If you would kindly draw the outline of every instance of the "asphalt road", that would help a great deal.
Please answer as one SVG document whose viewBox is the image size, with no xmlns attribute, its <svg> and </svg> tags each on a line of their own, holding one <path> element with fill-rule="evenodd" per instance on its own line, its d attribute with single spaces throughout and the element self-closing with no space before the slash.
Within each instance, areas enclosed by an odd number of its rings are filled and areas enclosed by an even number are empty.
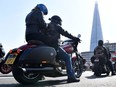
<svg viewBox="0 0 116 87">
<path fill-rule="evenodd" d="M 67 83 L 66 79 L 68 78 L 66 76 L 62 77 L 54 78 L 45 77 L 45 80 L 39 81 L 38 83 L 31 85 L 22 85 L 20 84 L 13 78 L 11 73 L 9 74 L 4 75 L 6 74 L 0 74 L 0 87 L 116 87 L 116 75 L 114 76 L 110 76 L 112 75 L 107 76 L 103 75 L 102 77 L 96 77 L 92 74 L 94 73 L 90 71 L 85 71 L 80 78 L 80 82 L 71 83 Z"/>
</svg>

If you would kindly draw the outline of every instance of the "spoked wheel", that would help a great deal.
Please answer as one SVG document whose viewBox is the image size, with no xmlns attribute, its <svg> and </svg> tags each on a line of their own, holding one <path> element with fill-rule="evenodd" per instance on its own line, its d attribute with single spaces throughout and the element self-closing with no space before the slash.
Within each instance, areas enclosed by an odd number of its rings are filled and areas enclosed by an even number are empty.
<svg viewBox="0 0 116 87">
<path fill-rule="evenodd" d="M 115 73 L 116 71 L 116 63 L 115 61 L 114 67 Z"/>
<path fill-rule="evenodd" d="M 1 73 L 3 74 L 7 74 L 11 72 L 12 70 L 12 66 L 11 66 L 7 64 L 3 64 L 5 63 L 1 64 L 0 69 Z"/>
<path fill-rule="evenodd" d="M 43 75 L 39 74 L 39 73 L 25 72 L 19 67 L 18 66 L 14 66 L 12 70 L 12 73 L 16 81 L 17 81 L 22 84 L 33 84 L 37 82 L 42 79 Z"/>
<path fill-rule="evenodd" d="M 80 60 L 76 61 L 78 60 L 73 61 L 73 66 L 75 73 L 76 77 L 78 78 L 82 75 L 83 71 L 83 61 L 81 61 L 81 58 Z"/>
</svg>

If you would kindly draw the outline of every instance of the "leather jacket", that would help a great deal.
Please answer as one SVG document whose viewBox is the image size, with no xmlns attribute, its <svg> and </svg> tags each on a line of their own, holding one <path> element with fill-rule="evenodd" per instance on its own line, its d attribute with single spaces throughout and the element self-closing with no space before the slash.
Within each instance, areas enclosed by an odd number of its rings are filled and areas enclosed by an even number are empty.
<svg viewBox="0 0 116 87">
<path fill-rule="evenodd" d="M 35 35 L 37 36 L 35 37 L 39 37 L 38 40 L 40 39 L 40 40 L 45 39 L 46 39 L 46 38 L 44 33 L 47 26 L 47 25 L 44 20 L 43 17 L 43 16 L 42 12 L 38 9 L 35 9 L 33 10 L 27 15 L 25 20 L 26 24 L 26 33 L 25 31 L 26 38 L 27 40 L 25 41 L 32 40 L 36 40 L 38 39 L 34 39 L 36 38 L 32 36 Z"/>
<path fill-rule="evenodd" d="M 76 39 L 76 37 L 75 37 L 66 31 L 59 25 L 55 24 L 57 23 L 51 22 L 48 24 L 48 28 L 47 31 L 48 29 L 47 33 L 49 38 L 50 38 L 48 44 L 52 46 L 56 46 L 54 47 L 58 48 L 58 40 L 60 39 L 60 35 L 62 35 L 71 39 Z"/>
</svg>

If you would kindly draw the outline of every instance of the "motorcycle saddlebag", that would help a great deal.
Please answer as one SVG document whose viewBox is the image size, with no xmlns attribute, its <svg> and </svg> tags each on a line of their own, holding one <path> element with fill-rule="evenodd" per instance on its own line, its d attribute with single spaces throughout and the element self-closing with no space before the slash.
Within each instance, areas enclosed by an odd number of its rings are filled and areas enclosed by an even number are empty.
<svg viewBox="0 0 116 87">
<path fill-rule="evenodd" d="M 56 55 L 56 52 L 54 48 L 53 47 L 45 46 L 39 46 L 35 48 L 29 48 L 23 52 L 19 58 L 19 63 L 35 63 L 33 64 L 38 63 L 36 64 L 41 63 L 43 62 L 41 61 L 46 61 L 50 63 L 54 63 Z"/>
</svg>

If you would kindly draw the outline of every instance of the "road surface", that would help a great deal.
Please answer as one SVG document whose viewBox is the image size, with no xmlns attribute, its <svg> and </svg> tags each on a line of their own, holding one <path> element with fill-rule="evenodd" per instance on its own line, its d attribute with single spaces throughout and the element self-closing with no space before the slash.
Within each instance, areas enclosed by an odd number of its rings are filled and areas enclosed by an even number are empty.
<svg viewBox="0 0 116 87">
<path fill-rule="evenodd" d="M 67 83 L 66 79 L 68 78 L 66 76 L 62 77 L 54 78 L 45 77 L 45 80 L 41 81 L 38 82 L 38 83 L 31 85 L 22 85 L 20 84 L 13 78 L 11 73 L 9 74 L 4 75 L 6 74 L 0 74 L 0 87 L 116 87 L 116 75 L 114 76 L 110 76 L 112 75 L 107 76 L 103 75 L 102 77 L 96 77 L 94 76 L 92 71 L 85 71 L 80 78 L 80 82 L 71 83 Z"/>
</svg>

